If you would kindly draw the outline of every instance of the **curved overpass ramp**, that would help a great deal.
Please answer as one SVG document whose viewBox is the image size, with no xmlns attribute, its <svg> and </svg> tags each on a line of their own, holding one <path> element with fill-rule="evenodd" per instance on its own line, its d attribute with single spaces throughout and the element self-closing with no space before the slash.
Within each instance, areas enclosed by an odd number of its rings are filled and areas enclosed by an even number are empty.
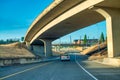
<svg viewBox="0 0 120 80">
<path fill-rule="evenodd" d="M 51 53 L 51 42 L 56 39 L 70 33 L 79 29 L 83 28 L 101 21 L 106 20 L 107 32 L 108 50 L 109 55 L 107 56 L 111 57 L 120 56 L 120 51 L 119 46 L 120 48 L 120 42 L 119 44 L 120 39 L 118 36 L 120 33 L 119 28 L 120 30 L 120 23 L 119 25 L 120 19 L 120 4 L 119 0 L 55 0 L 52 4 L 41 13 L 34 21 L 31 25 L 27 32 L 25 39 L 25 41 L 28 45 L 32 44 L 36 45 L 39 44 L 44 43 L 44 51 L 47 55 L 47 53 Z"/>
</svg>

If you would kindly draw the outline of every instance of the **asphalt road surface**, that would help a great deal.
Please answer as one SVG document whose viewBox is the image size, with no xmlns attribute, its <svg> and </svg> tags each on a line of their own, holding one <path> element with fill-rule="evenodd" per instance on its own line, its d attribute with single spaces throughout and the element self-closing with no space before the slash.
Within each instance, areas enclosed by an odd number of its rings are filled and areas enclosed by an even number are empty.
<svg viewBox="0 0 120 80">
<path fill-rule="evenodd" d="M 51 61 L 39 63 L 30 64 L 22 65 L 9 66 L 5 67 L 0 67 L 0 80 L 120 80 L 120 68 L 116 68 L 111 66 L 108 66 L 101 64 L 95 62 L 87 61 L 87 56 L 83 56 L 81 55 L 79 56 L 71 55 L 71 60 L 69 61 L 60 61 L 59 59 Z"/>
</svg>

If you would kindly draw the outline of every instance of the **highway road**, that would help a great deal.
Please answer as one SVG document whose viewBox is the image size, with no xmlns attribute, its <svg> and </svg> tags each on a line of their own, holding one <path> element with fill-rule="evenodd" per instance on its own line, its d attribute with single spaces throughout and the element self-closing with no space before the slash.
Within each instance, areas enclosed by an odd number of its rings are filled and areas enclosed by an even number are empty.
<svg viewBox="0 0 120 80">
<path fill-rule="evenodd" d="M 120 68 L 116 68 L 111 66 L 107 66 L 102 64 L 90 61 L 87 60 L 87 56 L 81 56 L 83 55 L 77 56 L 71 55 L 71 60 L 69 61 L 60 61 L 59 59 L 51 61 L 38 63 L 22 65 L 9 66 L 5 67 L 0 67 L 0 80 L 120 80 Z"/>
</svg>

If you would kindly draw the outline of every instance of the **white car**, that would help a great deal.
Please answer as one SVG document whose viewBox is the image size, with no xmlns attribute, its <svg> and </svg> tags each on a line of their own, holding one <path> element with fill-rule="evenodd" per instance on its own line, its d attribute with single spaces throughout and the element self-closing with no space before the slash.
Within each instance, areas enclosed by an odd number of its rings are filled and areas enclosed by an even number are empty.
<svg viewBox="0 0 120 80">
<path fill-rule="evenodd" d="M 60 58 L 61 61 L 69 61 L 70 60 L 70 56 L 68 55 L 61 55 Z"/>
</svg>

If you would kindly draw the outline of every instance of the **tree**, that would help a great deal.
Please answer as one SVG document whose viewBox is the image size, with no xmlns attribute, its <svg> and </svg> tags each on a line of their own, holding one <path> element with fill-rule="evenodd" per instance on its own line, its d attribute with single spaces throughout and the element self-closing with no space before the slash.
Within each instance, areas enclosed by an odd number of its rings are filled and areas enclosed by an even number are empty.
<svg viewBox="0 0 120 80">
<path fill-rule="evenodd" d="M 0 44 L 5 44 L 5 41 L 1 39 L 0 42 Z"/>
<path fill-rule="evenodd" d="M 87 44 L 87 35 L 85 33 L 84 38 L 84 44 Z"/>
<path fill-rule="evenodd" d="M 24 37 L 21 37 L 21 41 L 25 40 L 24 39 Z"/>
<path fill-rule="evenodd" d="M 9 43 L 9 39 L 8 40 L 7 38 L 6 43 Z"/>
<path fill-rule="evenodd" d="M 105 41 L 103 32 L 102 31 L 99 42 L 101 43 Z"/>
</svg>

